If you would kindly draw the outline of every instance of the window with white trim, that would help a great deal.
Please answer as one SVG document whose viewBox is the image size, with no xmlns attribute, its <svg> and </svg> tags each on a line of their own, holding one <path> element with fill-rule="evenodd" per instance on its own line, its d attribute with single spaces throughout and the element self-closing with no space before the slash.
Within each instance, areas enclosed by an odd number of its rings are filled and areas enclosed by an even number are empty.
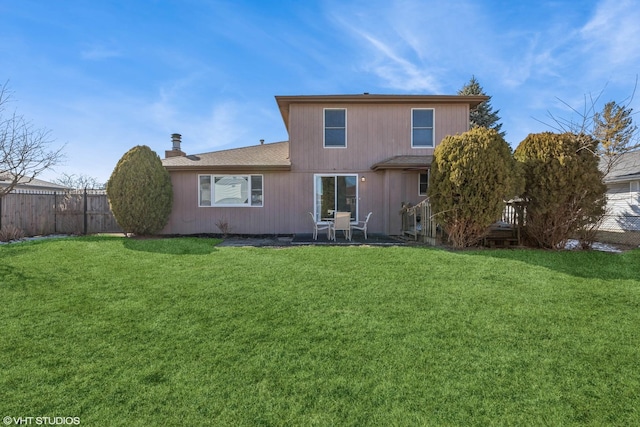
<svg viewBox="0 0 640 427">
<path fill-rule="evenodd" d="M 315 174 L 314 190 L 315 194 L 314 207 L 314 215 L 317 221 L 322 221 L 329 218 L 333 218 L 335 212 L 351 212 L 351 221 L 356 221 L 358 217 L 358 175 L 332 174 Z"/>
<path fill-rule="evenodd" d="M 631 180 L 630 185 L 631 205 L 634 206 L 640 206 L 640 181 L 632 181 Z"/>
<path fill-rule="evenodd" d="M 419 196 L 427 196 L 428 194 L 428 188 L 429 172 L 428 170 L 419 174 Z"/>
<path fill-rule="evenodd" d="M 263 175 L 199 175 L 199 206 L 204 207 L 212 206 L 223 207 L 259 207 L 263 206 Z"/>
<path fill-rule="evenodd" d="M 412 141 L 411 139 L 412 148 L 429 148 L 434 146 L 434 109 L 412 109 Z"/>
<path fill-rule="evenodd" d="M 334 109 L 326 108 L 324 111 L 324 148 L 346 148 L 346 109 Z"/>
</svg>

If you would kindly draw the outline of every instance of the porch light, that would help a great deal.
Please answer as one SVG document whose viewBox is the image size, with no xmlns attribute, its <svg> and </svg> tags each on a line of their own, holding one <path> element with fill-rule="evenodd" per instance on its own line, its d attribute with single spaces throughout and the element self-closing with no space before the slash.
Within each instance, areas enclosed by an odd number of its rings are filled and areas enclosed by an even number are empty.
<svg viewBox="0 0 640 427">
<path fill-rule="evenodd" d="M 366 180 L 365 176 L 362 176 L 361 178 L 361 182 L 365 182 Z"/>
</svg>

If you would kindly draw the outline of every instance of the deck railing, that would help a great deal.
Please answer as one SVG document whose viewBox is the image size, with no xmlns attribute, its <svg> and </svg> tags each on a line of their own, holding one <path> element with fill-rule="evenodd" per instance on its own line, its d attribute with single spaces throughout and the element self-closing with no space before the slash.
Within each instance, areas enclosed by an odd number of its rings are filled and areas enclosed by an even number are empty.
<svg viewBox="0 0 640 427">
<path fill-rule="evenodd" d="M 437 227 L 428 198 L 414 206 L 408 204 L 404 205 L 401 212 L 402 216 L 402 229 L 403 235 L 413 237 L 414 240 L 433 245 L 436 245 L 437 231 Z"/>
<path fill-rule="evenodd" d="M 517 200 L 511 200 L 507 202 L 501 216 L 500 221 L 508 224 L 514 227 L 523 227 L 525 222 L 525 211 L 524 202 Z"/>
<path fill-rule="evenodd" d="M 401 212 L 402 218 L 402 235 L 411 237 L 415 240 L 432 245 L 436 244 L 438 237 L 438 226 L 428 198 L 414 206 L 409 204 L 404 204 Z M 519 201 L 508 201 L 501 215 L 496 224 L 515 230 L 517 235 L 517 241 L 520 242 L 520 231 L 525 221 L 525 211 L 523 203 Z"/>
</svg>

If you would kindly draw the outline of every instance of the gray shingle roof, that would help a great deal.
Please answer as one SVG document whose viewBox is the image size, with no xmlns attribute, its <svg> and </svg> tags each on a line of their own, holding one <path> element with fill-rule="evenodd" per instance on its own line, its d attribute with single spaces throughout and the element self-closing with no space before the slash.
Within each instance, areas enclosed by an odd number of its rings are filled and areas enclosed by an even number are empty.
<svg viewBox="0 0 640 427">
<path fill-rule="evenodd" d="M 399 156 L 395 156 L 377 163 L 370 167 L 375 171 L 385 169 L 427 169 L 431 164 L 433 160 L 433 156 L 425 155 L 427 156 L 407 155 L 401 155 Z"/>
<path fill-rule="evenodd" d="M 635 180 L 640 179 L 640 150 L 629 152 L 622 155 L 609 173 L 606 179 L 607 182 L 617 182 Z"/>
<path fill-rule="evenodd" d="M 14 188 L 17 190 L 37 190 L 60 191 L 69 190 L 70 188 L 65 186 L 50 182 L 34 178 L 29 181 L 29 178 L 24 177 L 19 180 L 17 186 Z M 12 180 L 12 176 L 8 174 L 0 174 L 0 186 L 6 187 L 10 184 Z"/>
<path fill-rule="evenodd" d="M 170 157 L 162 160 L 163 165 L 169 170 L 194 169 L 223 170 L 291 170 L 291 163 L 289 157 L 289 141 L 269 143 L 259 145 L 185 156 Z"/>
</svg>

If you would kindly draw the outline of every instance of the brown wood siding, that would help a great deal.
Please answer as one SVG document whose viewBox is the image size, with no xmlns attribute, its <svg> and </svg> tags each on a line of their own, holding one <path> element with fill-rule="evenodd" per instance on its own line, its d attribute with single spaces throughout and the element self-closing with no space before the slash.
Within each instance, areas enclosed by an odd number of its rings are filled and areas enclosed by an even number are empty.
<svg viewBox="0 0 640 427">
<path fill-rule="evenodd" d="M 369 224 L 371 232 L 395 235 L 401 233 L 401 219 L 399 212 L 404 201 L 415 204 L 424 199 L 418 195 L 418 171 L 386 171 L 372 172 L 370 168 L 375 163 L 400 155 L 433 155 L 433 148 L 411 148 L 411 108 L 433 108 L 435 117 L 434 127 L 436 145 L 446 136 L 462 133 L 468 130 L 469 107 L 463 104 L 425 105 L 421 104 L 359 105 L 329 104 L 323 105 L 297 104 L 290 107 L 290 144 L 292 170 L 299 174 L 312 176 L 317 173 L 352 173 L 367 177 L 365 183 L 359 182 L 359 219 L 363 219 L 368 212 L 374 212 Z M 347 108 L 347 148 L 323 148 L 323 108 Z M 301 193 L 308 192 L 310 199 L 309 211 L 313 208 L 313 182 L 311 181 L 306 189 L 298 189 Z"/>
<path fill-rule="evenodd" d="M 263 207 L 198 207 L 198 175 L 203 174 L 240 175 L 258 174 L 239 171 L 222 174 L 208 171 L 195 172 L 187 171 L 171 171 L 174 194 L 173 208 L 169 221 L 162 234 L 193 234 L 206 233 L 219 234 L 221 230 L 215 225 L 218 220 L 225 219 L 231 227 L 231 234 L 279 234 L 284 235 L 307 232 L 311 232 L 311 224 L 307 212 L 313 211 L 313 176 L 288 172 L 263 172 Z"/>
<path fill-rule="evenodd" d="M 171 171 L 174 188 L 174 204 L 169 223 L 163 232 L 169 234 L 221 233 L 215 222 L 224 217 L 229 223 L 233 234 L 274 234 L 285 235 L 312 232 L 311 220 L 308 213 L 314 210 L 314 174 L 358 174 L 359 208 L 359 220 L 364 220 L 368 212 L 373 212 L 369 225 L 369 232 L 395 235 L 401 233 L 401 219 L 399 212 L 403 202 L 418 203 L 423 197 L 418 197 L 418 172 L 394 170 L 371 171 L 371 165 L 397 155 L 432 155 L 433 148 L 411 149 L 411 108 L 435 108 L 435 138 L 438 144 L 445 136 L 466 131 L 468 126 L 468 106 L 463 104 L 426 105 L 418 104 L 292 104 L 290 111 L 290 147 L 292 170 L 288 172 L 263 172 L 264 207 L 198 207 L 198 174 L 216 174 L 211 171 Z M 323 148 L 323 112 L 323 108 L 347 108 L 347 148 Z M 224 175 L 241 175 L 258 174 L 240 170 L 236 172 L 225 172 Z"/>
<path fill-rule="evenodd" d="M 309 233 L 313 230 L 308 212 L 314 212 L 314 174 L 295 172 L 271 172 L 263 173 L 264 196 L 264 207 L 198 207 L 198 175 L 213 172 L 191 172 L 171 171 L 174 194 L 173 209 L 168 223 L 162 234 L 198 234 L 203 233 L 220 234 L 216 222 L 220 219 L 226 219 L 231 227 L 231 234 L 278 234 L 285 235 L 299 233 Z M 383 223 L 383 211 L 379 208 L 385 205 L 383 187 L 384 173 L 368 172 L 359 176 L 365 176 L 366 182 L 358 181 L 360 198 L 359 211 L 359 219 L 363 221 L 368 212 L 374 212 L 369 224 L 370 233 L 386 233 Z M 229 174 L 246 175 L 239 171 Z"/>
<path fill-rule="evenodd" d="M 342 172 L 368 171 L 373 164 L 397 155 L 433 155 L 433 148 L 423 148 L 417 149 L 411 147 L 411 108 L 433 108 L 435 113 L 435 134 L 436 146 L 445 136 L 465 132 L 468 128 L 468 106 L 459 104 L 443 105 L 398 104 L 384 105 L 351 105 L 329 104 L 324 105 L 294 104 L 291 108 L 290 135 L 292 168 L 297 171 L 318 172 L 333 171 Z M 323 108 L 347 108 L 347 148 L 323 148 Z"/>
</svg>

